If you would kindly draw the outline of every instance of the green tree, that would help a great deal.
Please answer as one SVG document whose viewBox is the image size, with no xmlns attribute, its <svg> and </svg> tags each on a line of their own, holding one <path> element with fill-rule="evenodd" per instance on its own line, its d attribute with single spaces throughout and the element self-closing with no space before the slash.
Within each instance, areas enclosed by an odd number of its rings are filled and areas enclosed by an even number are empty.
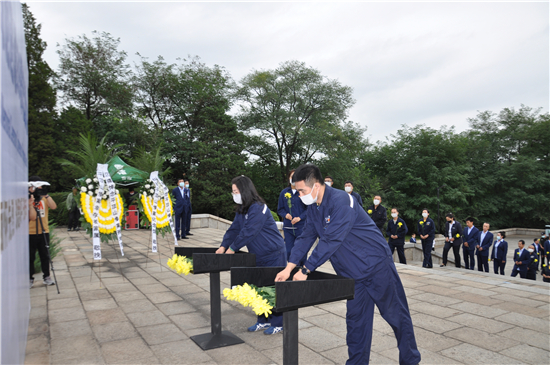
<svg viewBox="0 0 550 365">
<path fill-rule="evenodd" d="M 287 61 L 274 70 L 254 71 L 242 79 L 238 94 L 241 101 L 241 112 L 239 116 L 239 127 L 248 134 L 247 152 L 269 165 L 275 161 L 279 164 L 278 182 L 285 186 L 290 167 L 313 161 L 315 154 L 329 153 L 335 140 L 327 136 L 338 136 L 350 108 L 355 102 L 352 96 L 352 89 L 336 80 L 327 79 L 317 70 L 297 61 Z"/>
<path fill-rule="evenodd" d="M 63 46 L 58 45 L 58 51 L 60 62 L 57 83 L 58 88 L 62 93 L 61 98 L 66 105 L 73 105 L 82 111 L 88 120 L 94 120 L 98 117 L 108 115 L 115 109 L 131 114 L 132 108 L 132 92 L 129 82 L 131 74 L 130 68 L 126 61 L 127 53 L 118 49 L 121 40 L 113 38 L 109 33 L 93 31 L 90 39 L 84 34 L 74 39 L 68 38 Z"/>
<path fill-rule="evenodd" d="M 42 57 L 47 45 L 40 37 L 41 25 L 37 23 L 27 4 L 22 4 L 22 8 L 29 76 L 28 101 L 28 122 L 29 144 L 28 150 L 29 160 L 29 175 L 39 175 L 43 180 L 50 181 L 52 190 L 57 189 L 56 176 L 57 166 L 55 162 L 56 150 L 56 144 L 53 137 L 56 99 L 56 94 L 51 82 L 54 75 L 52 70 Z"/>
<path fill-rule="evenodd" d="M 158 146 L 153 152 L 148 152 L 144 146 L 134 148 L 134 157 L 130 159 L 131 165 L 149 174 L 152 172 L 157 171 L 159 172 L 159 177 L 164 180 L 171 172 L 171 168 L 169 167 L 165 169 L 163 167 L 167 159 L 162 155 L 161 150 L 162 146 Z"/>
</svg>

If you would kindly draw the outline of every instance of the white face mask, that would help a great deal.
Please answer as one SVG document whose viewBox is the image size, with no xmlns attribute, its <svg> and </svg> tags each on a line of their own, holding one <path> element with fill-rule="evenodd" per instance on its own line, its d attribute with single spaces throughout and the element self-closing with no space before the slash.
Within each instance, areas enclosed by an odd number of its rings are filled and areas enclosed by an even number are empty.
<svg viewBox="0 0 550 365">
<path fill-rule="evenodd" d="M 535 250 L 530 248 L 529 247 L 528 252 L 533 253 L 534 251 Z"/>
<path fill-rule="evenodd" d="M 330 186 L 332 185 L 332 183 L 327 181 L 325 181 L 325 185 Z"/>
<path fill-rule="evenodd" d="M 186 184 L 185 187 L 188 188 L 189 188 L 189 184 Z"/>
<path fill-rule="evenodd" d="M 380 204 L 380 200 L 376 199 L 373 200 L 374 205 L 379 205 Z"/>
<path fill-rule="evenodd" d="M 314 199 L 312 196 L 312 193 L 315 188 L 315 184 L 312 190 L 309 194 L 303 196 L 299 196 L 302 201 L 304 205 L 311 205 L 315 203 L 317 201 L 318 197 L 318 193 L 317 191 L 317 195 Z"/>
<path fill-rule="evenodd" d="M 393 218 L 397 218 L 398 216 L 398 214 L 396 213 L 391 213 L 391 215 Z"/>
<path fill-rule="evenodd" d="M 422 213 L 422 216 L 425 218 L 427 218 L 429 214 L 427 213 Z"/>
<path fill-rule="evenodd" d="M 502 238 L 499 236 L 497 236 L 497 241 L 500 241 Z"/>
<path fill-rule="evenodd" d="M 182 182 L 178 185 L 181 187 L 184 187 L 185 186 L 184 182 Z"/>
<path fill-rule="evenodd" d="M 241 194 L 234 194 L 233 192 L 233 199 L 236 204 L 242 204 L 242 201 Z"/>
<path fill-rule="evenodd" d="M 352 187 L 345 187 L 345 191 L 348 193 L 350 193 L 352 191 Z"/>
</svg>

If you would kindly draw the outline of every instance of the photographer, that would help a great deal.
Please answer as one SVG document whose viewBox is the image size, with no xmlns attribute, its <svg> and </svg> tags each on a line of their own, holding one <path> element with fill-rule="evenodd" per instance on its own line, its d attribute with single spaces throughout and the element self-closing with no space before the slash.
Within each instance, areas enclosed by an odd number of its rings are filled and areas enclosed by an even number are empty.
<svg viewBox="0 0 550 365">
<path fill-rule="evenodd" d="M 78 193 L 78 189 L 75 187 L 73 187 L 72 192 L 67 197 L 66 204 L 69 217 L 68 222 L 68 231 L 78 231 L 79 229 L 80 208 L 78 202 L 79 202 Z"/>
<path fill-rule="evenodd" d="M 49 248 L 49 237 L 48 214 L 49 209 L 55 210 L 57 206 L 54 200 L 47 194 L 47 189 L 42 186 L 50 184 L 44 184 L 38 176 L 32 176 L 29 178 L 30 184 L 29 191 L 34 197 L 34 201 L 33 205 L 37 212 L 37 217 L 34 222 L 29 222 L 29 239 L 30 287 L 32 287 L 34 282 L 34 263 L 37 249 L 39 254 L 43 275 L 44 285 L 54 285 L 55 283 L 50 276 L 48 246 Z"/>
</svg>

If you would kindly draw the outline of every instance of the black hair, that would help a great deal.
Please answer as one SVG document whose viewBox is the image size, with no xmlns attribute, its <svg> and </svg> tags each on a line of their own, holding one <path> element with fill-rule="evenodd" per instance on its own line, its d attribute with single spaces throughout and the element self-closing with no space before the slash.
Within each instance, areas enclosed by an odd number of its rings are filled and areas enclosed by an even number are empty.
<svg viewBox="0 0 550 365">
<path fill-rule="evenodd" d="M 474 219 L 475 218 L 469 217 L 464 221 L 469 222 L 467 221 L 474 223 Z"/>
<path fill-rule="evenodd" d="M 135 186 L 131 186 L 128 188 L 128 192 L 133 192 L 135 188 L 133 187 Z"/>
<path fill-rule="evenodd" d="M 182 177 L 183 178 L 178 178 L 177 182 L 179 183 L 179 181 L 184 181 L 185 183 L 185 179 Z"/>
<path fill-rule="evenodd" d="M 520 242 L 523 244 L 521 245 L 525 245 L 525 241 L 521 239 L 517 242 L 519 243 Z"/>
<path fill-rule="evenodd" d="M 498 232 L 501 236 L 503 240 L 506 236 L 506 233 L 503 231 L 499 231 L 501 232 Z"/>
<path fill-rule="evenodd" d="M 303 181 L 308 186 L 312 188 L 315 183 L 319 183 L 320 185 L 324 185 L 324 180 L 319 169 L 316 165 L 310 164 L 303 164 L 297 168 L 293 176 L 293 182 L 298 182 Z"/>
<path fill-rule="evenodd" d="M 423 213 L 424 210 L 427 211 L 428 215 L 430 213 L 429 209 L 425 208 L 423 208 L 422 211 Z"/>
<path fill-rule="evenodd" d="M 447 213 L 446 216 L 446 218 L 449 218 L 454 219 L 454 215 L 451 213 Z"/>
<path fill-rule="evenodd" d="M 189 179 L 188 178 L 184 178 L 183 180 L 185 184 L 185 182 L 189 182 Z"/>
<path fill-rule="evenodd" d="M 327 179 L 327 178 L 333 181 L 333 178 L 329 175 L 325 176 L 325 179 Z"/>
<path fill-rule="evenodd" d="M 352 188 L 354 186 L 353 182 L 348 180 L 344 182 L 346 183 L 344 184 L 348 184 L 348 183 L 352 185 Z"/>
<path fill-rule="evenodd" d="M 392 207 L 391 210 L 395 209 L 399 214 L 399 209 L 396 207 Z"/>
<path fill-rule="evenodd" d="M 534 238 L 533 242 L 538 242 L 536 241 L 540 239 L 538 238 Z"/>
<path fill-rule="evenodd" d="M 42 180 L 39 176 L 35 175 L 34 175 L 30 177 L 29 176 L 29 181 L 42 181 Z"/>
<path fill-rule="evenodd" d="M 265 204 L 264 200 L 258 193 L 251 179 L 243 175 L 236 177 L 232 179 L 231 184 L 236 185 L 241 195 L 242 203 L 241 205 L 237 205 L 236 211 L 241 214 L 247 214 L 249 209 L 252 204 L 257 203 Z"/>
</svg>

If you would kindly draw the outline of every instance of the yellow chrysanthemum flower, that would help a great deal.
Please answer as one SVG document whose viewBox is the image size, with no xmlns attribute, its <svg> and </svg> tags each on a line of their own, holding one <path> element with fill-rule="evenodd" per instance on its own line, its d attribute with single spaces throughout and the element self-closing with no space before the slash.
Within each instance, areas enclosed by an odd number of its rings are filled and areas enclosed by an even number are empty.
<svg viewBox="0 0 550 365">
<path fill-rule="evenodd" d="M 101 205 L 98 213 L 99 231 L 104 234 L 108 234 L 116 232 L 116 226 L 112 210 L 108 200 L 101 200 Z M 81 204 L 85 219 L 88 223 L 93 224 L 94 202 L 95 197 L 91 195 L 81 192 Z M 115 197 L 116 207 L 121 222 L 124 214 L 124 209 L 121 197 L 118 193 Z"/>
<path fill-rule="evenodd" d="M 286 192 L 284 196 L 289 199 L 291 198 L 291 194 L 287 192 L 287 194 Z"/>
<path fill-rule="evenodd" d="M 236 301 L 245 307 L 251 307 L 255 314 L 259 316 L 264 314 L 267 318 L 272 312 L 273 306 L 269 304 L 268 300 L 259 295 L 256 290 L 249 285 L 250 284 L 244 283 L 246 284 L 236 286 L 232 289 L 227 288 L 223 290 L 223 296 L 229 300 Z"/>
<path fill-rule="evenodd" d="M 368 214 L 372 214 L 373 211 L 370 209 L 367 211 Z"/>
<path fill-rule="evenodd" d="M 182 274 L 187 275 L 193 271 L 193 264 L 192 259 L 190 259 L 185 256 L 180 256 L 176 254 L 174 254 L 171 259 L 168 260 L 167 263 L 168 266 L 179 274 L 181 275 Z"/>
<path fill-rule="evenodd" d="M 157 209 L 156 214 L 157 228 L 161 228 L 165 227 L 169 225 L 169 221 L 167 211 L 165 208 L 164 198 L 160 198 L 157 203 Z M 144 212 L 150 223 L 152 221 L 153 203 L 153 197 L 149 196 L 141 195 L 141 200 Z M 171 214 L 173 214 L 173 209 L 171 199 L 167 199 L 169 200 Z"/>
</svg>

